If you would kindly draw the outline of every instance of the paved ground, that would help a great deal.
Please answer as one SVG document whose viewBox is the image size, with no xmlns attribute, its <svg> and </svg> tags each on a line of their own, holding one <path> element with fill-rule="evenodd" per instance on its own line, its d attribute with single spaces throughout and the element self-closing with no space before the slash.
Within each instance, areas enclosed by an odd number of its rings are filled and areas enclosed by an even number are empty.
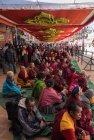
<svg viewBox="0 0 94 140">
<path fill-rule="evenodd" d="M 5 110 L 1 107 L 0 108 L 0 140 L 13 140 L 13 136 L 12 135 L 9 131 L 9 127 L 10 123 L 7 118 L 7 114 Z"/>
<path fill-rule="evenodd" d="M 93 69 L 90 71 L 90 67 L 88 66 L 87 65 L 85 72 L 86 70 L 87 75 L 90 75 L 90 79 L 94 84 L 94 64 L 91 68 Z M 82 65 L 80 60 L 79 62 L 77 62 L 79 66 L 82 70 L 85 68 L 86 64 L 85 62 L 82 62 Z"/>
</svg>

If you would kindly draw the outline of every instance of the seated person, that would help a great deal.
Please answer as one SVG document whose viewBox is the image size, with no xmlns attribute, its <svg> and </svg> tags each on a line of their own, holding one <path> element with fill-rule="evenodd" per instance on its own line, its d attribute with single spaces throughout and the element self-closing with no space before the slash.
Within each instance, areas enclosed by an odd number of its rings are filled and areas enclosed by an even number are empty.
<svg viewBox="0 0 94 140">
<path fill-rule="evenodd" d="M 94 103 L 94 90 L 93 89 L 89 89 L 82 95 L 81 100 L 83 103 L 83 113 L 82 111 L 83 114 L 80 120 L 79 121 L 80 126 L 86 131 L 87 131 L 87 135 L 89 133 L 91 136 L 93 140 L 94 138 L 94 130 L 93 126 L 94 124 L 92 120 L 93 116 L 92 112 L 91 107 Z"/>
<path fill-rule="evenodd" d="M 55 59 L 56 58 L 52 57 L 53 60 L 52 61 L 50 64 L 50 66 L 52 69 L 56 69 L 57 68 L 57 64 Z"/>
<path fill-rule="evenodd" d="M 72 90 L 70 95 L 69 96 L 67 101 L 65 105 L 65 107 L 66 109 L 68 105 L 71 101 L 75 102 L 74 101 L 80 102 L 79 103 L 82 107 L 81 97 L 83 93 L 82 92 L 82 88 L 78 85 L 74 85 L 73 89 Z"/>
<path fill-rule="evenodd" d="M 51 140 L 76 140 L 81 139 L 79 140 L 84 140 L 85 136 L 86 136 L 85 132 L 82 128 L 78 127 L 77 128 L 76 121 L 79 120 L 81 118 L 81 114 L 82 108 L 79 104 L 78 102 L 70 102 L 67 108 L 67 110 L 62 110 L 62 111 L 58 113 L 53 125 L 52 131 Z M 87 140 L 89 140 L 88 138 Z"/>
<path fill-rule="evenodd" d="M 37 100 L 38 100 L 41 93 L 42 89 L 46 87 L 45 80 L 46 78 L 46 74 L 44 72 L 40 72 L 39 74 L 38 72 L 37 79 L 34 84 L 34 86 L 32 90 L 32 96 Z"/>
<path fill-rule="evenodd" d="M 69 98 L 68 99 L 67 103 L 66 104 L 66 109 L 68 105 L 71 101 L 74 102 L 76 101 L 79 102 L 79 103 L 82 107 L 82 115 L 79 121 L 77 121 L 78 125 L 79 126 L 83 128 L 85 130 L 86 134 L 93 135 L 94 133 L 94 131 L 91 124 L 90 125 L 92 118 L 92 114 L 89 109 L 91 109 L 87 107 L 89 106 L 90 107 L 90 105 L 88 105 L 88 104 L 87 100 L 88 101 L 82 93 L 82 88 L 78 86 L 75 86 L 74 89 L 73 89 L 71 94 Z M 87 102 L 87 104 L 85 103 Z"/>
<path fill-rule="evenodd" d="M 30 83 L 29 78 L 25 67 L 23 66 L 21 66 L 20 69 L 20 71 L 17 78 L 17 84 L 21 86 L 22 87 L 30 87 L 31 85 L 31 81 Z"/>
<path fill-rule="evenodd" d="M 54 78 L 53 76 L 55 82 L 54 85 L 54 87 L 57 92 L 61 92 L 64 88 L 67 88 L 67 85 L 65 81 L 62 76 L 62 70 L 60 70 L 56 69 L 53 73 L 54 74 Z"/>
<path fill-rule="evenodd" d="M 38 71 L 38 69 L 36 68 L 34 63 L 33 62 L 29 64 L 31 65 L 27 68 L 27 72 L 30 80 L 34 80 L 36 78 Z"/>
<path fill-rule="evenodd" d="M 84 93 L 85 97 L 87 97 L 89 99 L 91 107 L 94 103 L 94 90 L 93 89 L 89 89 Z M 84 100 L 83 101 L 84 103 Z"/>
<path fill-rule="evenodd" d="M 2 91 L 2 95 L 5 97 L 9 97 L 20 96 L 21 94 L 21 89 L 18 87 L 16 85 L 14 81 L 14 73 L 12 71 L 8 71 L 7 74 L 6 79 L 3 85 Z"/>
<path fill-rule="evenodd" d="M 73 86 L 78 84 L 79 74 L 75 71 L 74 71 L 70 80 L 69 90 L 71 93 L 71 89 Z"/>
<path fill-rule="evenodd" d="M 83 92 L 84 92 L 89 89 L 87 84 L 89 77 L 90 76 L 87 76 L 85 71 L 81 71 L 81 73 L 79 73 L 78 83 L 80 87 L 81 85 Z"/>
<path fill-rule="evenodd" d="M 50 64 L 46 61 L 43 66 L 43 69 L 41 70 L 46 71 L 44 70 L 49 69 Z"/>
<path fill-rule="evenodd" d="M 46 126 L 46 124 L 38 110 L 35 105 L 35 101 L 34 101 L 33 97 L 28 97 L 30 98 L 25 98 L 21 99 L 18 105 L 18 119 L 22 127 L 22 130 L 26 137 L 29 137 L 27 136 L 31 137 L 39 133 L 39 135 L 41 131 L 42 132 Z"/>
<path fill-rule="evenodd" d="M 64 103 L 62 99 L 62 95 L 56 91 L 53 87 L 54 86 L 54 82 L 53 79 L 49 79 L 46 81 L 46 85 L 47 87 L 42 90 L 39 100 L 39 105 L 38 103 L 39 109 L 40 111 L 46 114 L 50 114 L 54 113 L 59 110 L 63 107 Z"/>
</svg>

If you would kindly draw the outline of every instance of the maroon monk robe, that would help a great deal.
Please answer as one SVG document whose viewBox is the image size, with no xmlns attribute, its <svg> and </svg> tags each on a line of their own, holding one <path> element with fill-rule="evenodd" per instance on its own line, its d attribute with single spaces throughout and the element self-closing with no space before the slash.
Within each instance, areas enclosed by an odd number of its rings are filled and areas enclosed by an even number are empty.
<svg viewBox="0 0 94 140">
<path fill-rule="evenodd" d="M 21 71 L 20 71 L 18 75 L 18 77 L 24 81 L 25 82 L 27 82 L 29 79 L 29 77 L 25 77 L 25 72 Z"/>
<path fill-rule="evenodd" d="M 88 88 L 87 83 L 87 79 L 82 75 L 80 75 L 78 81 L 78 85 L 81 86 L 81 87 L 84 93 Z"/>
</svg>

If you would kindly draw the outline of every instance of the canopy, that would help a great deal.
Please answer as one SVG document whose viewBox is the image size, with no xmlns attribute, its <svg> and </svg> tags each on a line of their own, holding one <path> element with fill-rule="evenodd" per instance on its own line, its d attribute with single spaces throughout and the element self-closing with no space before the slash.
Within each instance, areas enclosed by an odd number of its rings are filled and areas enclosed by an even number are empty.
<svg viewBox="0 0 94 140">
<path fill-rule="evenodd" d="M 59 41 L 71 35 L 75 32 L 79 30 L 94 20 L 94 0 L 70 0 L 66 0 L 66 2 L 65 4 L 63 0 L 54 0 L 54 2 L 50 0 L 5 0 L 0 0 L 0 22 L 10 25 L 18 28 L 29 33 L 37 38 L 38 40 L 43 41 L 51 42 L 52 41 Z"/>
<path fill-rule="evenodd" d="M 0 0 L 1 8 L 13 8 L 15 7 L 17 9 L 22 8 L 27 9 L 31 8 L 29 9 L 33 8 L 31 9 L 41 9 L 39 8 L 44 9 L 50 9 L 48 8 L 53 9 L 63 9 L 61 8 L 65 9 L 76 8 L 94 7 L 94 0 Z"/>
</svg>

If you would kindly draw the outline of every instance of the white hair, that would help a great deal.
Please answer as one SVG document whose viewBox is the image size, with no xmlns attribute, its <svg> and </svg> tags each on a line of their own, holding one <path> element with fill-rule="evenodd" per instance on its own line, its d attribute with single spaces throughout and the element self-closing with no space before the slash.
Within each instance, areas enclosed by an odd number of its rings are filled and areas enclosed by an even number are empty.
<svg viewBox="0 0 94 140">
<path fill-rule="evenodd" d="M 11 78 L 15 76 L 14 75 L 13 71 L 8 71 L 7 74 L 7 76 Z"/>
</svg>

